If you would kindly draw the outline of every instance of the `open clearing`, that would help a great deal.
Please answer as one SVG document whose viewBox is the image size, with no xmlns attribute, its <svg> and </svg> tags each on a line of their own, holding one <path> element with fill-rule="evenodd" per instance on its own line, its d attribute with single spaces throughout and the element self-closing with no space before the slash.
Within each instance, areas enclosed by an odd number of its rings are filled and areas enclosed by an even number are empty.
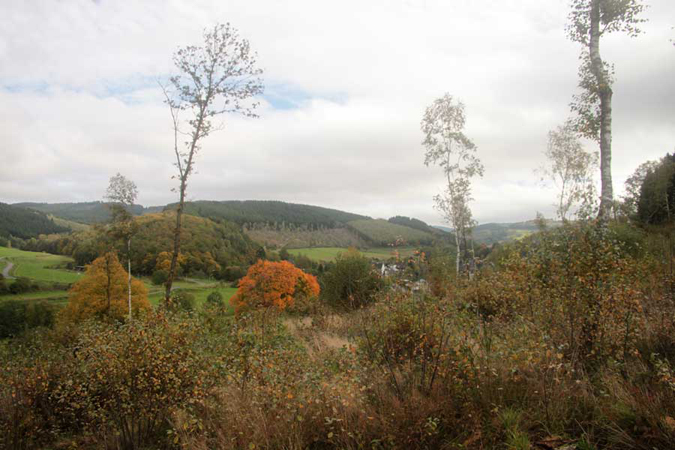
<svg viewBox="0 0 675 450">
<path fill-rule="evenodd" d="M 183 283 L 174 283 L 174 288 L 172 292 L 182 291 L 190 293 L 195 296 L 195 306 L 198 310 L 202 307 L 210 293 L 217 291 L 221 294 L 224 302 L 227 306 L 230 313 L 234 312 L 229 303 L 229 299 L 236 293 L 237 288 L 221 286 L 215 283 L 207 284 L 200 284 L 181 282 Z M 153 286 L 147 298 L 153 306 L 158 306 L 161 301 L 164 297 L 164 291 L 163 286 Z"/>
<path fill-rule="evenodd" d="M 309 248 L 287 249 L 292 256 L 304 255 L 313 260 L 326 262 L 335 260 L 338 254 L 346 252 L 347 248 L 333 247 L 318 247 L 314 248 Z M 399 257 L 407 257 L 412 255 L 416 249 L 413 247 L 401 247 L 397 248 L 385 247 L 380 248 L 373 248 L 366 250 L 359 250 L 361 254 L 370 258 L 374 258 L 386 260 L 395 256 L 395 252 L 398 251 Z"/>
<path fill-rule="evenodd" d="M 77 272 L 66 270 L 62 268 L 67 263 L 73 261 L 72 258 L 44 253 L 23 251 L 11 248 L 0 247 L 0 257 L 4 257 L 8 261 L 14 264 L 11 274 L 16 277 L 24 277 L 35 281 L 48 282 L 71 283 L 76 281 L 80 278 L 81 274 Z"/>
</svg>

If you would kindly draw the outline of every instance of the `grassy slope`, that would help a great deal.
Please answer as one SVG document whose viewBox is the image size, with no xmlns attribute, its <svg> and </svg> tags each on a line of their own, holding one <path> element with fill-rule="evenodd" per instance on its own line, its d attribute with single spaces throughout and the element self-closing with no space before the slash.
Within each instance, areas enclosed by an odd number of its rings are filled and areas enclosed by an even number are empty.
<svg viewBox="0 0 675 450">
<path fill-rule="evenodd" d="M 67 291 L 59 290 L 55 291 L 38 291 L 15 295 L 9 294 L 0 296 L 0 302 L 7 300 L 15 300 L 36 301 L 40 300 L 63 306 L 67 304 L 68 296 Z"/>
<path fill-rule="evenodd" d="M 12 271 L 12 274 L 17 277 L 25 277 L 37 281 L 50 282 L 71 283 L 77 281 L 81 275 L 80 273 L 56 268 L 54 267 L 72 261 L 72 259 L 65 256 L 51 255 L 46 253 L 30 252 L 20 250 L 12 248 L 0 247 L 0 257 L 4 257 L 13 262 L 15 266 Z"/>
<path fill-rule="evenodd" d="M 69 229 L 73 231 L 85 231 L 91 227 L 88 225 L 76 222 L 65 219 L 52 215 L 47 216 L 57 225 Z"/>
<path fill-rule="evenodd" d="M 429 243 L 434 239 L 433 235 L 419 230 L 389 222 L 386 220 L 379 219 L 375 220 L 357 220 L 349 222 L 348 225 L 373 242 L 387 245 L 401 240 L 408 243 L 417 244 L 422 242 Z"/>
<path fill-rule="evenodd" d="M 288 252 L 292 255 L 296 256 L 302 254 L 315 261 L 332 261 L 336 258 L 338 254 L 346 251 L 346 248 L 332 247 L 323 247 L 319 248 L 308 248 L 288 249 Z M 374 248 L 360 252 L 364 255 L 371 258 L 383 259 L 387 259 L 394 256 L 394 248 L 382 247 L 384 248 Z M 400 257 L 404 257 L 412 255 L 415 249 L 412 247 L 402 247 L 396 249 L 398 252 Z"/>
<path fill-rule="evenodd" d="M 366 241 L 361 238 L 346 228 L 335 228 L 316 230 L 291 229 L 280 230 L 266 228 L 262 229 L 246 229 L 245 232 L 252 240 L 268 247 L 304 248 L 309 247 L 345 247 L 354 246 L 359 247 L 367 245 Z"/>
</svg>

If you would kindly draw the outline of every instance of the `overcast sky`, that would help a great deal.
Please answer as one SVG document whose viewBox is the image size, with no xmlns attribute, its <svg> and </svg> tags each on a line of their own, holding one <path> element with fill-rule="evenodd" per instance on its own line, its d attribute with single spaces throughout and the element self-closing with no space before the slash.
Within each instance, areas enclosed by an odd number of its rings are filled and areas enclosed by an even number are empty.
<svg viewBox="0 0 675 450">
<path fill-rule="evenodd" d="M 466 103 L 467 135 L 474 140 L 485 167 L 485 177 L 474 184 L 473 216 L 481 223 L 533 219 L 537 210 L 553 217 L 554 190 L 541 187 L 533 170 L 542 163 L 548 131 L 569 117 L 569 102 L 576 91 L 579 45 L 566 40 L 564 29 L 568 8 L 567 0 L 351 0 L 79 1 L 26 1 L 0 1 L 0 202 L 68 202 L 101 200 L 111 176 L 119 172 L 138 183 L 140 203 L 147 206 L 176 201 L 170 116 L 155 82 L 174 72 L 170 58 L 177 47 L 200 43 L 202 28 L 229 21 L 257 52 L 265 86 L 259 120 L 227 115 L 224 129 L 206 139 L 187 192 L 189 199 L 228 200 L 269 199 L 326 206 L 377 217 L 407 215 L 441 225 L 431 197 L 443 189 L 441 169 L 424 167 L 420 120 L 426 106 L 447 92 Z M 634 39 L 618 34 L 602 38 L 602 57 L 615 64 L 613 166 L 614 189 L 621 194 L 624 181 L 641 162 L 675 151 L 675 1 L 651 0 L 643 35 Z"/>
</svg>

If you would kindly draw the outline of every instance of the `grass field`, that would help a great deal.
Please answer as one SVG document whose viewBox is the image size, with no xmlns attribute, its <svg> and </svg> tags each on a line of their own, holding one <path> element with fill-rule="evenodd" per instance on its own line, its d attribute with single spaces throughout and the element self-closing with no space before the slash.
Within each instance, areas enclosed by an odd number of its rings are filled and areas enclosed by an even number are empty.
<svg viewBox="0 0 675 450">
<path fill-rule="evenodd" d="M 34 252 L 24 251 L 12 248 L 0 247 L 0 256 L 5 258 L 14 264 L 11 274 L 16 277 L 25 277 L 35 281 L 50 282 L 71 283 L 77 281 L 81 275 L 80 273 L 58 268 L 56 267 L 72 261 L 70 257 Z"/>
<path fill-rule="evenodd" d="M 288 252 L 292 255 L 296 256 L 302 254 L 315 261 L 333 261 L 339 253 L 343 253 L 347 251 L 347 248 L 331 247 L 319 247 L 315 248 L 310 248 L 288 249 Z M 415 247 L 403 247 L 394 249 L 387 247 L 380 248 L 376 248 L 360 251 L 361 254 L 370 258 L 385 259 L 385 260 L 394 256 L 394 250 L 398 251 L 400 257 L 407 257 L 412 255 L 415 250 Z"/>
<path fill-rule="evenodd" d="M 216 284 L 212 285 L 198 285 L 193 283 L 193 284 L 186 286 L 185 284 L 181 285 L 174 285 L 175 289 L 189 292 L 195 296 L 196 304 L 197 309 L 201 308 L 210 293 L 217 290 L 222 295 L 223 299 L 231 313 L 233 313 L 233 311 L 229 305 L 229 299 L 236 293 L 237 289 L 230 287 L 221 287 Z M 153 306 L 157 306 L 164 297 L 164 290 L 155 286 L 147 298 Z"/>
</svg>

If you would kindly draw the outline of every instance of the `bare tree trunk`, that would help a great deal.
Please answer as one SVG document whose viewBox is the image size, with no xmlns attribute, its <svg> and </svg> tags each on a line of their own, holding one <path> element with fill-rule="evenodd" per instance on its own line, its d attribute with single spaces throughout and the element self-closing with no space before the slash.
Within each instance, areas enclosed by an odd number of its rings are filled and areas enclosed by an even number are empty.
<svg viewBox="0 0 675 450">
<path fill-rule="evenodd" d="M 130 253 L 131 243 L 131 239 L 129 236 L 127 243 L 127 248 L 128 270 L 128 298 L 129 316 L 129 320 L 133 319 L 132 318 L 132 296 L 131 283 L 132 279 L 131 274 L 131 257 Z"/>
<path fill-rule="evenodd" d="M 456 274 L 458 278 L 459 276 L 460 270 L 461 256 L 460 243 L 459 232 L 457 228 L 455 230 L 455 240 L 457 249 L 456 262 Z"/>
<path fill-rule="evenodd" d="M 196 127 L 193 133 L 187 160 L 184 167 L 181 164 L 181 158 L 176 146 L 176 151 L 177 161 L 180 172 L 180 181 L 181 179 L 179 204 L 177 209 L 176 226 L 174 233 L 174 245 L 170 268 L 167 280 L 165 286 L 165 307 L 170 303 L 171 290 L 177 267 L 177 263 L 180 250 L 180 237 L 182 225 L 182 216 L 184 208 L 186 188 L 187 188 L 187 180 L 191 170 L 194 156 L 197 149 L 197 144 L 201 136 L 203 126 L 206 113 L 206 108 L 208 104 L 208 99 L 201 104 Z M 177 124 L 174 118 L 175 137 L 177 135 Z"/>
<path fill-rule="evenodd" d="M 612 134 L 611 130 L 612 116 L 612 94 L 611 81 L 602 61 L 599 49 L 600 37 L 600 8 L 601 0 L 592 0 L 590 16 L 590 32 L 589 49 L 591 70 L 596 80 L 600 102 L 600 158 L 601 180 L 601 199 L 598 217 L 602 222 L 609 219 L 613 203 L 613 192 L 611 168 L 611 148 Z"/>
<path fill-rule="evenodd" d="M 165 285 L 165 306 L 168 306 L 170 299 L 172 286 L 176 271 L 177 261 L 180 250 L 180 236 L 182 224 L 182 216 L 184 205 L 184 201 L 186 186 L 185 180 L 181 179 L 180 195 L 180 199 L 176 214 L 176 224 L 174 232 L 173 252 L 171 262 L 169 273 Z"/>
</svg>

